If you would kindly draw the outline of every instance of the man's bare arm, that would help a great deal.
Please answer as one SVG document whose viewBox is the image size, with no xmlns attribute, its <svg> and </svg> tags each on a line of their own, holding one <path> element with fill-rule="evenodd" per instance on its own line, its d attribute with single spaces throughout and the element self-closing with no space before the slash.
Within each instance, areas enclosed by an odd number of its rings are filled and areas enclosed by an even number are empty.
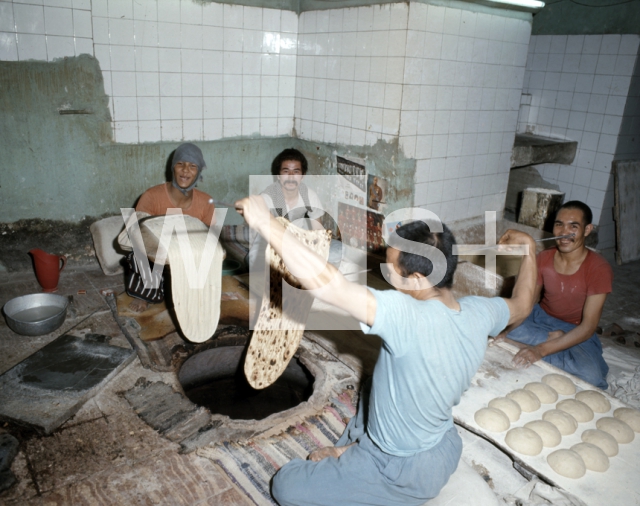
<svg viewBox="0 0 640 506">
<path fill-rule="evenodd" d="M 521 323 L 530 314 L 534 304 L 537 291 L 536 283 L 537 279 L 536 249 L 534 240 L 529 235 L 519 231 L 513 230 L 508 230 L 500 239 L 499 244 L 508 245 L 529 245 L 529 253 L 523 256 L 516 283 L 513 290 L 511 298 L 505 299 L 509 308 L 510 313 L 509 326 L 513 326 Z"/>
<path fill-rule="evenodd" d="M 262 235 L 283 260 L 286 266 L 292 274 L 296 276 L 304 288 L 310 291 L 313 296 L 336 307 L 343 309 L 359 321 L 363 322 L 370 326 L 373 325 L 377 306 L 375 297 L 366 287 L 349 281 L 334 267 L 299 241 L 291 234 L 287 234 L 285 228 L 276 220 L 271 215 L 263 199 L 259 196 L 251 196 L 236 202 L 236 209 L 242 214 L 249 225 Z"/>
<path fill-rule="evenodd" d="M 520 320 L 512 323 L 507 326 L 494 340 L 494 342 L 498 342 L 503 340 L 506 338 L 507 334 L 522 324 L 526 317 L 525 317 Z M 542 285 L 537 285 L 534 295 L 534 304 L 539 302 L 542 289 Z M 510 341 L 511 344 L 515 344 L 517 345 L 515 341 Z M 522 345 L 518 347 L 523 347 Z"/>
</svg>

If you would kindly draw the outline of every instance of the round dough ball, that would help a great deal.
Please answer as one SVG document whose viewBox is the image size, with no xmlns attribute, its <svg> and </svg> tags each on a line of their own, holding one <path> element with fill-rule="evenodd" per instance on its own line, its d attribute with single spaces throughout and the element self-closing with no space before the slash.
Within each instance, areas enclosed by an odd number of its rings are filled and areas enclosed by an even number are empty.
<svg viewBox="0 0 640 506">
<path fill-rule="evenodd" d="M 541 378 L 542 382 L 550 386 L 560 394 L 565 395 L 571 395 L 575 394 L 576 390 L 575 384 L 568 378 L 562 375 L 558 374 L 548 374 Z"/>
<path fill-rule="evenodd" d="M 557 427 L 549 421 L 541 420 L 535 420 L 525 424 L 524 427 L 534 430 L 542 439 L 543 446 L 548 447 L 554 447 L 560 444 L 562 437 Z"/>
<path fill-rule="evenodd" d="M 509 428 L 510 424 L 509 418 L 507 416 L 503 411 L 492 407 L 482 408 L 475 413 L 474 418 L 477 424 L 484 429 L 494 432 L 502 432 Z"/>
<path fill-rule="evenodd" d="M 543 445 L 541 437 L 534 430 L 524 427 L 517 427 L 508 431 L 505 437 L 505 441 L 509 447 L 519 453 L 532 456 L 538 455 L 542 450 Z"/>
<path fill-rule="evenodd" d="M 615 418 L 619 419 L 627 424 L 636 432 L 640 432 L 640 412 L 634 409 L 622 407 L 615 410 L 613 414 Z"/>
<path fill-rule="evenodd" d="M 609 467 L 609 459 L 602 449 L 592 444 L 583 442 L 572 446 L 571 449 L 581 456 L 587 469 L 599 472 L 605 472 Z"/>
<path fill-rule="evenodd" d="M 556 408 L 566 412 L 573 416 L 579 423 L 582 423 L 590 421 L 594 418 L 593 410 L 583 402 L 573 399 L 566 399 L 557 403 Z"/>
<path fill-rule="evenodd" d="M 519 404 L 513 400 L 509 398 L 505 397 L 493 398 L 489 403 L 489 407 L 501 410 L 505 413 L 511 422 L 517 421 L 520 417 L 522 411 Z"/>
<path fill-rule="evenodd" d="M 531 412 L 535 411 L 540 408 L 541 403 L 537 396 L 529 390 L 521 389 L 517 389 L 508 393 L 507 397 L 513 400 L 518 403 L 521 408 L 523 412 Z"/>
<path fill-rule="evenodd" d="M 546 404 L 551 404 L 556 402 L 558 398 L 558 394 L 553 388 L 548 385 L 544 383 L 538 382 L 532 382 L 527 384 L 526 384 L 524 388 L 534 393 L 539 399 L 541 403 Z"/>
<path fill-rule="evenodd" d="M 552 409 L 544 413 L 542 417 L 543 420 L 553 423 L 558 429 L 563 436 L 572 434 L 576 431 L 578 424 L 574 417 L 568 413 L 564 411 L 556 409 Z"/>
<path fill-rule="evenodd" d="M 582 477 L 586 472 L 586 467 L 581 455 L 574 451 L 565 449 L 561 449 L 553 452 L 547 457 L 547 461 L 554 471 L 563 476 L 574 479 Z"/>
<path fill-rule="evenodd" d="M 618 443 L 624 444 L 633 441 L 635 435 L 631 427 L 624 422 L 614 417 L 604 417 L 597 420 L 596 425 L 597 428 L 612 435 Z"/>
<path fill-rule="evenodd" d="M 592 444 L 602 449 L 606 456 L 612 457 L 618 454 L 619 448 L 616 439 L 608 433 L 601 430 L 593 429 L 589 429 L 582 432 L 581 438 L 583 442 Z"/>
<path fill-rule="evenodd" d="M 594 412 L 599 413 L 606 413 L 611 409 L 611 405 L 607 398 L 601 393 L 594 390 L 586 390 L 579 392 L 575 395 L 575 399 L 584 403 L 590 407 Z"/>
</svg>

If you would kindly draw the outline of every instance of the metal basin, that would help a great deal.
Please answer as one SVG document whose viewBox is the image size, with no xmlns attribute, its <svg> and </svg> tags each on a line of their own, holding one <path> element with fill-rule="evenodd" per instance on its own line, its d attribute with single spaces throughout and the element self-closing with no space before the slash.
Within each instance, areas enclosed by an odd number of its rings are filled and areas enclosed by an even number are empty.
<svg viewBox="0 0 640 506">
<path fill-rule="evenodd" d="M 4 305 L 3 310 L 7 324 L 16 333 L 29 336 L 37 336 L 47 334 L 59 328 L 65 320 L 69 302 L 66 296 L 48 293 L 39 293 L 20 296 L 9 301 Z"/>
</svg>

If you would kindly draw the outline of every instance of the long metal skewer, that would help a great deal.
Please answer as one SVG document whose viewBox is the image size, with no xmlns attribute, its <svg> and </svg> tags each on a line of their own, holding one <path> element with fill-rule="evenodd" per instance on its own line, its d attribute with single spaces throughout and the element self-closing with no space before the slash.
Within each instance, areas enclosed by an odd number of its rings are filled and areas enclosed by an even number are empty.
<svg viewBox="0 0 640 506">
<path fill-rule="evenodd" d="M 473 245 L 463 245 L 465 244 L 457 246 L 458 255 L 467 255 L 482 254 L 482 252 L 497 250 L 506 245 L 499 244 L 483 246 Z M 575 233 L 552 237 L 547 238 L 535 239 L 535 242 L 541 242 L 566 238 L 570 238 L 575 236 Z"/>
<path fill-rule="evenodd" d="M 544 238 L 539 239 L 535 239 L 535 242 L 541 242 L 560 239 L 571 238 L 575 236 L 575 233 L 570 233 L 572 234 L 568 234 L 559 236 Z"/>
</svg>

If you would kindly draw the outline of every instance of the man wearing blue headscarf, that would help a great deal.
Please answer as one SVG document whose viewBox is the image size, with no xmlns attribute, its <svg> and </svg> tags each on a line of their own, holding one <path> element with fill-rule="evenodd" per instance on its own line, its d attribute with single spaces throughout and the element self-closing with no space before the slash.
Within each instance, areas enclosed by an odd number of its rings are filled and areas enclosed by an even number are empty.
<svg viewBox="0 0 640 506">
<path fill-rule="evenodd" d="M 211 227 L 215 224 L 214 205 L 209 195 L 195 188 L 198 182 L 202 181 L 201 173 L 206 167 L 201 150 L 192 143 L 183 143 L 175 150 L 172 160 L 172 181 L 160 184 L 149 189 L 142 194 L 136 207 L 136 211 L 144 212 L 154 216 L 166 215 L 168 209 L 180 208 L 183 214 L 197 218 Z M 163 280 L 159 282 L 158 289 L 146 289 L 143 282 L 132 252 L 125 258 L 128 266 L 125 282 L 125 287 L 127 294 L 134 298 L 129 307 L 132 311 L 141 312 L 147 309 L 148 303 L 160 303 L 164 298 Z"/>
</svg>

